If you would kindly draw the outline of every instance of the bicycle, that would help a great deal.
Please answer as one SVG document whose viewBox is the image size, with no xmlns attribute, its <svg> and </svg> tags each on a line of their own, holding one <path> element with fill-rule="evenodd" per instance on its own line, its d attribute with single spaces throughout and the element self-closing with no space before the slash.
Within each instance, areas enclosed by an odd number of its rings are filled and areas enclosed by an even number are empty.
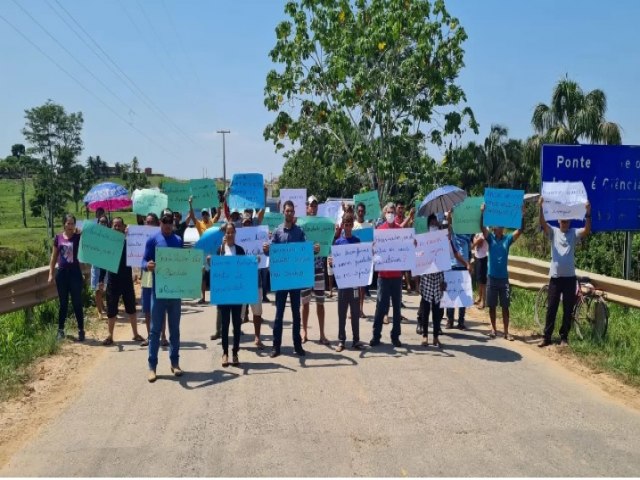
<svg viewBox="0 0 640 480">
<path fill-rule="evenodd" d="M 588 277 L 578 277 L 576 287 L 576 302 L 572 314 L 572 323 L 577 337 L 581 340 L 590 336 L 598 340 L 602 340 L 605 336 L 608 328 L 609 312 L 606 302 L 606 293 L 602 290 L 596 289 Z M 536 294 L 534 309 L 534 318 L 539 328 L 539 332 L 543 333 L 546 320 L 546 316 L 548 307 L 548 285 L 544 285 Z"/>
</svg>

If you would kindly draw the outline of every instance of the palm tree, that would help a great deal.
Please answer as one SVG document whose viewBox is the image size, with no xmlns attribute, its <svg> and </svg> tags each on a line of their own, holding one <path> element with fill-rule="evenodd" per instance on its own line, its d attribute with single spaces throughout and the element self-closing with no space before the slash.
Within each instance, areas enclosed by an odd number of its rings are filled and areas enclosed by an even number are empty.
<svg viewBox="0 0 640 480">
<path fill-rule="evenodd" d="M 621 144 L 621 130 L 618 124 L 606 121 L 604 117 L 607 106 L 605 93 L 597 88 L 585 94 L 577 83 L 566 77 L 559 81 L 553 92 L 551 105 L 541 103 L 536 106 L 532 118 L 532 124 L 537 135 L 537 140 L 543 143 L 566 144 L 590 143 L 595 144 Z"/>
</svg>

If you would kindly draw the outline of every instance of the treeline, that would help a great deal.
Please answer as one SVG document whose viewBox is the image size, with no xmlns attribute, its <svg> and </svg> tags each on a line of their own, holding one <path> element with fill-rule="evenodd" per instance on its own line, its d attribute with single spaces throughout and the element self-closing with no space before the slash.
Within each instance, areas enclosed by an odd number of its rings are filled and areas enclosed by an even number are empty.
<svg viewBox="0 0 640 480">
<path fill-rule="evenodd" d="M 27 146 L 21 143 L 14 144 L 11 148 L 11 154 L 0 161 L 0 176 L 19 179 L 21 183 L 21 206 L 23 227 L 27 227 L 27 207 L 32 216 L 44 218 L 52 237 L 55 220 L 60 218 L 67 208 L 68 201 L 74 203 L 76 212 L 80 211 L 81 202 L 89 189 L 101 180 L 108 177 L 119 176 L 129 191 L 149 186 L 149 181 L 146 175 L 141 171 L 138 159 L 134 157 L 130 163 L 117 163 L 112 168 L 98 156 L 89 156 L 83 165 L 79 160 L 83 149 L 82 130 L 84 120 L 81 112 L 67 113 L 63 107 L 49 100 L 43 105 L 25 111 L 25 126 L 22 131 Z M 27 203 L 26 195 L 27 183 L 30 179 L 33 183 L 35 194 Z"/>
</svg>

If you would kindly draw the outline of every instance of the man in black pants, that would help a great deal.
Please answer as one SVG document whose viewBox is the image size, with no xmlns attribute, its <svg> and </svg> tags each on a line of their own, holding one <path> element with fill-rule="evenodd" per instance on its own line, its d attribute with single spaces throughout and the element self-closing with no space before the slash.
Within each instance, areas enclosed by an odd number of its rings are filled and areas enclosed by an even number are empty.
<svg viewBox="0 0 640 480">
<path fill-rule="evenodd" d="M 123 248 L 117 273 L 110 272 L 108 278 L 106 290 L 107 299 L 108 337 L 102 342 L 104 346 L 113 345 L 113 336 L 120 297 L 122 297 L 126 312 L 129 317 L 133 333 L 133 341 L 143 342 L 144 338 L 140 336 L 137 330 L 136 305 L 132 273 L 132 268 L 126 265 L 126 248 Z M 111 228 L 124 234 L 126 225 L 121 217 L 114 217 Z M 101 286 L 103 284 L 106 270 L 101 270 L 99 280 Z"/>
<path fill-rule="evenodd" d="M 560 330 L 561 346 L 567 346 L 569 334 L 576 297 L 577 282 L 575 270 L 575 248 L 577 241 L 585 239 L 591 233 L 591 211 L 590 202 L 586 203 L 585 227 L 580 229 L 570 228 L 570 220 L 559 220 L 559 228 L 550 226 L 545 220 L 543 210 L 543 197 L 539 198 L 539 222 L 545 234 L 550 239 L 552 256 L 549 273 L 550 279 L 548 293 L 548 306 L 543 340 L 537 345 L 542 348 L 551 344 L 551 339 L 555 324 L 555 320 L 561 295 L 563 302 L 563 318 Z"/>
</svg>

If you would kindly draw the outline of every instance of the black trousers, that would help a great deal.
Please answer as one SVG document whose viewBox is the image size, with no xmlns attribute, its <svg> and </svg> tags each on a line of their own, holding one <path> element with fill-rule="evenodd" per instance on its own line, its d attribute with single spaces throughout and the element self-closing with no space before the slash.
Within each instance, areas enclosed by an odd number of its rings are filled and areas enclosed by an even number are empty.
<svg viewBox="0 0 640 480">
<path fill-rule="evenodd" d="M 232 351 L 235 355 L 239 351 L 241 324 L 242 323 L 241 314 L 242 305 L 222 305 L 218 307 L 220 312 L 222 324 L 222 341 L 223 353 L 228 355 L 229 339 L 229 325 L 231 320 L 233 327 L 233 347 Z"/>
<path fill-rule="evenodd" d="M 441 327 L 441 323 L 444 313 L 444 309 L 439 307 L 439 302 L 427 301 L 421 297 L 420 308 L 420 316 L 419 320 L 423 328 L 423 336 L 427 338 L 429 319 L 430 314 L 432 315 L 433 329 L 433 336 L 437 337 Z"/>
<path fill-rule="evenodd" d="M 577 279 L 574 275 L 573 277 L 565 277 L 551 278 L 549 283 L 548 298 L 548 307 L 544 332 L 544 338 L 548 341 L 550 341 L 554 330 L 557 311 L 559 306 L 560 298 L 562 295 L 563 307 L 563 316 L 560 331 L 561 340 L 567 340 L 571 326 L 572 316 L 576 300 Z"/>
</svg>

